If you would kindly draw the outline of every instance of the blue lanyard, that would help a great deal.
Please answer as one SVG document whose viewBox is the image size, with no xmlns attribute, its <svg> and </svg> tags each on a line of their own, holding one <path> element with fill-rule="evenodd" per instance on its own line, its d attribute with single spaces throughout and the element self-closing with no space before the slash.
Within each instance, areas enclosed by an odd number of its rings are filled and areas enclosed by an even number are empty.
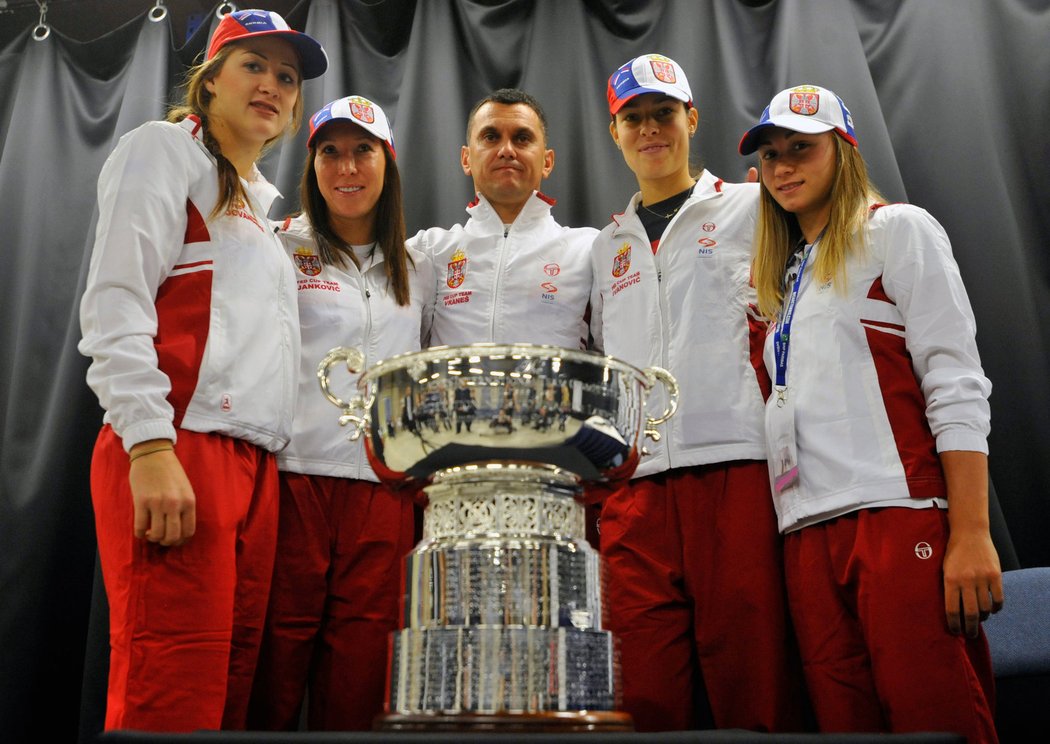
<svg viewBox="0 0 1050 744">
<path fill-rule="evenodd" d="M 790 340 L 790 332 L 793 316 L 795 311 L 805 267 L 815 243 L 806 247 L 799 265 L 798 272 L 793 283 L 782 315 L 773 338 L 776 369 L 775 378 L 775 386 L 781 390 L 786 387 L 786 373 Z"/>
</svg>

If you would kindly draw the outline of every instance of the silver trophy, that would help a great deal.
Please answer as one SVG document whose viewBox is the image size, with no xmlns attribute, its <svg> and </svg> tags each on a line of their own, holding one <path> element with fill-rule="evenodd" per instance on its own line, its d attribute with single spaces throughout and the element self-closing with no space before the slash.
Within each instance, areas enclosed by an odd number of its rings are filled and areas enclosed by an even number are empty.
<svg viewBox="0 0 1050 744">
<path fill-rule="evenodd" d="M 387 709 L 378 726 L 386 730 L 490 729 L 502 731 L 631 730 L 630 716 L 619 711 L 620 685 L 615 639 L 603 626 L 603 576 L 600 557 L 585 539 L 584 501 L 626 482 L 639 462 L 643 436 L 660 439 L 655 427 L 669 418 L 677 407 L 678 387 L 671 374 L 659 368 L 639 369 L 608 356 L 550 346 L 480 344 L 460 347 L 437 347 L 384 360 L 360 374 L 358 395 L 345 402 L 331 391 L 330 368 L 341 361 L 352 374 L 362 370 L 364 359 L 357 349 L 337 348 L 328 353 L 317 369 L 322 391 L 343 413 L 339 423 L 352 426 L 350 440 L 364 436 L 368 459 L 380 479 L 425 503 L 423 538 L 406 560 L 404 615 L 392 642 Z M 651 396 L 660 416 L 646 417 L 646 398 Z"/>
</svg>

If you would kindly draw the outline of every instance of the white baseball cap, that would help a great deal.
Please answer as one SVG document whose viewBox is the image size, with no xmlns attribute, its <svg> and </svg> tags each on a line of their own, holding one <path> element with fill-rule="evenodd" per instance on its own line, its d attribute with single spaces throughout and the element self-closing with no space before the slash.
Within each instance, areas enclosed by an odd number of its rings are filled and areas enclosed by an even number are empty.
<svg viewBox="0 0 1050 744">
<path fill-rule="evenodd" d="M 857 146 L 852 116 L 840 98 L 828 89 L 813 85 L 798 85 L 777 93 L 763 112 L 758 123 L 746 132 L 741 139 L 738 148 L 740 155 L 750 155 L 758 149 L 759 136 L 762 130 L 769 127 L 780 127 L 802 133 L 815 134 L 833 130 L 851 144 Z"/>
<path fill-rule="evenodd" d="M 368 99 L 356 94 L 338 99 L 327 104 L 311 116 L 309 121 L 310 131 L 306 147 L 311 146 L 316 135 L 326 124 L 336 120 L 345 120 L 358 125 L 366 131 L 384 142 L 393 158 L 397 159 L 390 125 L 388 119 L 380 106 Z"/>
<path fill-rule="evenodd" d="M 632 98 L 638 95 L 648 93 L 661 93 L 686 103 L 687 107 L 692 105 L 692 93 L 686 76 L 680 65 L 666 56 L 651 53 L 639 56 L 629 61 L 616 70 L 608 80 L 607 95 L 610 113 L 615 114 Z"/>
</svg>

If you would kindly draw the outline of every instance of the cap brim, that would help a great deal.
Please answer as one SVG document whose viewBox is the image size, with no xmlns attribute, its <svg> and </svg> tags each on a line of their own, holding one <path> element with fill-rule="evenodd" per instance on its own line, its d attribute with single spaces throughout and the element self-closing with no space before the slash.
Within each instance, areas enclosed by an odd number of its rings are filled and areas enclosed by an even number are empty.
<svg viewBox="0 0 1050 744">
<path fill-rule="evenodd" d="M 319 134 L 332 123 L 339 122 L 345 122 L 356 125 L 383 143 L 391 154 L 392 158 L 396 160 L 396 151 L 393 144 L 390 139 L 384 138 L 381 133 L 377 131 L 371 126 L 359 120 L 343 116 L 339 116 L 328 119 L 313 131 L 308 137 L 306 145 L 309 149 Z"/>
<path fill-rule="evenodd" d="M 262 36 L 278 36 L 291 43 L 296 52 L 300 62 L 301 76 L 304 80 L 319 77 L 328 69 L 328 57 L 321 44 L 311 37 L 301 32 L 290 29 L 275 29 L 236 36 L 220 40 L 218 45 L 213 41 L 208 53 L 209 59 L 222 47 L 231 43 L 235 43 Z"/>
<path fill-rule="evenodd" d="M 301 32 L 280 30 L 266 33 L 283 36 L 294 46 L 299 56 L 302 68 L 301 73 L 303 79 L 311 79 L 319 77 L 327 70 L 329 64 L 327 55 L 320 43 L 311 37 Z"/>
<path fill-rule="evenodd" d="M 616 101 L 610 105 L 610 113 L 615 115 L 625 104 L 638 95 L 654 93 L 659 94 L 682 101 L 688 105 L 691 105 L 691 99 L 684 98 L 681 94 L 667 90 L 639 86 L 631 89 L 617 97 Z"/>
<path fill-rule="evenodd" d="M 759 137 L 763 130 L 772 127 L 778 127 L 801 133 L 814 134 L 835 130 L 835 127 L 806 117 L 794 115 L 779 115 L 771 118 L 749 129 L 742 138 L 738 146 L 739 155 L 750 155 L 758 149 L 759 143 Z"/>
</svg>

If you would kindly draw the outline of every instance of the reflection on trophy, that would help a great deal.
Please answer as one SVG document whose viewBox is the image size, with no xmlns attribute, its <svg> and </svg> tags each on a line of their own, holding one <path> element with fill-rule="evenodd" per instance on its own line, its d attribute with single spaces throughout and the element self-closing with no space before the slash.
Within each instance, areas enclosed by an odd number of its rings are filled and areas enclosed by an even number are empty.
<svg viewBox="0 0 1050 744">
<path fill-rule="evenodd" d="M 604 626 L 601 558 L 585 539 L 583 498 L 585 485 L 613 487 L 626 481 L 638 465 L 643 435 L 660 438 L 654 428 L 675 413 L 678 387 L 670 374 L 659 368 L 640 370 L 608 356 L 547 346 L 482 344 L 461 347 L 439 347 L 386 359 L 365 371 L 360 378 L 361 395 L 344 402 L 330 391 L 329 369 L 340 361 L 352 372 L 360 372 L 364 357 L 355 349 L 333 349 L 317 370 L 324 395 L 344 411 L 339 422 L 352 425 L 351 440 L 365 434 L 368 458 L 379 478 L 425 502 L 423 539 L 406 559 L 403 618 L 392 642 L 386 714 L 377 723 L 382 730 L 631 731 L 630 716 L 620 711 L 620 680 L 615 638 Z M 664 406 L 661 416 L 646 419 L 646 397 Z"/>
</svg>

